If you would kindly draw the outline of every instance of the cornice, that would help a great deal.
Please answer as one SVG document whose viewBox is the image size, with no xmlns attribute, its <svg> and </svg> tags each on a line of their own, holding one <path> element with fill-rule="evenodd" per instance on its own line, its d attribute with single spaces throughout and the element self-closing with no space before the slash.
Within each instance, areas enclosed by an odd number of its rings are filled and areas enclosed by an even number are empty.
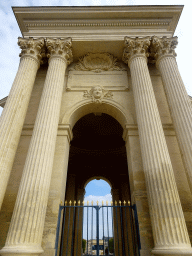
<svg viewBox="0 0 192 256">
<path fill-rule="evenodd" d="M 71 7 L 13 7 L 13 11 L 21 31 L 24 37 L 39 37 L 40 31 L 44 30 L 44 36 L 46 37 L 51 35 L 52 30 L 52 37 L 61 36 L 63 28 L 67 29 L 68 36 L 72 37 L 73 41 L 82 37 L 79 35 L 84 35 L 84 41 L 91 39 L 86 35 L 90 35 L 90 30 L 101 30 L 96 35 L 106 33 L 108 40 L 113 40 L 113 34 L 108 35 L 106 29 L 115 30 L 117 29 L 122 36 L 118 38 L 121 40 L 126 36 L 129 30 L 137 30 L 135 34 L 137 36 L 142 36 L 146 29 L 148 34 L 149 35 L 166 33 L 168 37 L 173 35 L 183 8 L 182 5 L 169 5 L 165 6 L 111 6 Z"/>
</svg>

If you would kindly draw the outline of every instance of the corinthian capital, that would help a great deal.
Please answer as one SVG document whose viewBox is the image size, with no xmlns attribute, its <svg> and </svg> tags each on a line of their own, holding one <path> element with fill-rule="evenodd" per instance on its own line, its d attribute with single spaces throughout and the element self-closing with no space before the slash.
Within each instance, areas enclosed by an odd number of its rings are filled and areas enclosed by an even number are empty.
<svg viewBox="0 0 192 256">
<path fill-rule="evenodd" d="M 29 39 L 21 38 L 19 36 L 18 40 L 18 44 L 22 50 L 19 56 L 22 57 L 29 56 L 31 57 L 40 63 L 41 60 L 44 55 L 44 47 L 43 49 L 44 43 L 44 38 L 34 39 L 31 36 Z"/>
<path fill-rule="evenodd" d="M 169 38 L 165 37 L 160 38 L 156 36 L 154 36 L 153 38 L 152 36 L 151 51 L 151 56 L 157 60 L 158 59 L 161 57 L 169 55 L 172 55 L 174 57 L 176 56 L 175 49 L 178 43 L 178 39 L 177 37 L 173 37 Z"/>
<path fill-rule="evenodd" d="M 46 43 L 46 44 L 48 51 L 47 57 L 50 58 L 55 57 L 59 57 L 63 59 L 67 62 L 68 66 L 73 60 L 72 51 L 72 42 L 71 38 L 61 39 L 57 39 L 47 38 Z"/>
<path fill-rule="evenodd" d="M 150 45 L 150 37 L 138 38 L 139 37 L 133 38 L 125 37 L 125 46 L 123 56 L 123 60 L 125 63 L 129 63 L 131 58 L 132 59 L 135 56 L 139 56 L 137 55 L 143 56 L 147 58 L 149 56 L 148 52 L 148 48 Z"/>
</svg>

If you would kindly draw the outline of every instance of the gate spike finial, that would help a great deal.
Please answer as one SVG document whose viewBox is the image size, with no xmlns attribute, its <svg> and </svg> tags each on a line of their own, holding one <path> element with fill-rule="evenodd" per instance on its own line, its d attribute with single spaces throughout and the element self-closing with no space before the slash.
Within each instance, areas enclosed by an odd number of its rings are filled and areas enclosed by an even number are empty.
<svg viewBox="0 0 192 256">
<path fill-rule="evenodd" d="M 69 204 L 71 207 L 72 202 L 70 199 Z"/>
<path fill-rule="evenodd" d="M 121 207 L 121 201 L 119 199 L 119 204 Z"/>
<path fill-rule="evenodd" d="M 80 201 L 79 199 L 78 204 L 80 207 Z"/>
<path fill-rule="evenodd" d="M 126 205 L 126 201 L 124 200 L 123 204 L 124 202 L 124 207 Z"/>
<path fill-rule="evenodd" d="M 108 201 L 106 201 L 106 205 L 108 206 Z"/>
<path fill-rule="evenodd" d="M 67 199 L 65 202 L 65 205 L 67 205 Z"/>
<path fill-rule="evenodd" d="M 76 200 L 74 200 L 74 207 L 76 204 Z"/>
<path fill-rule="evenodd" d="M 130 201 L 128 199 L 128 206 L 130 206 Z"/>
<path fill-rule="evenodd" d="M 117 201 L 115 199 L 115 206 L 117 206 Z"/>
</svg>

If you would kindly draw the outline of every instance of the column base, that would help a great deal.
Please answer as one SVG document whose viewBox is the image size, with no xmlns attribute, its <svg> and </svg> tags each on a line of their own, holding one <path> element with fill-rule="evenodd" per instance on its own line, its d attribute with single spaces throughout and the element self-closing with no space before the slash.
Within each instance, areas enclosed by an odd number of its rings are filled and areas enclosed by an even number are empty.
<svg viewBox="0 0 192 256">
<path fill-rule="evenodd" d="M 38 256 L 42 254 L 44 252 L 41 246 L 25 246 L 21 246 L 17 245 L 19 246 L 7 246 L 3 247 L 0 251 L 0 255 L 4 256 Z"/>
<path fill-rule="evenodd" d="M 168 247 L 170 248 L 162 248 L 156 249 L 155 247 L 152 251 L 152 255 L 153 254 L 156 256 L 166 255 L 171 256 L 178 255 L 176 256 L 181 255 L 183 255 L 181 256 L 188 255 L 186 256 L 192 255 L 192 249 L 191 247 L 185 248 L 187 247 L 177 247 L 179 248 L 175 247 L 174 248 Z"/>
</svg>

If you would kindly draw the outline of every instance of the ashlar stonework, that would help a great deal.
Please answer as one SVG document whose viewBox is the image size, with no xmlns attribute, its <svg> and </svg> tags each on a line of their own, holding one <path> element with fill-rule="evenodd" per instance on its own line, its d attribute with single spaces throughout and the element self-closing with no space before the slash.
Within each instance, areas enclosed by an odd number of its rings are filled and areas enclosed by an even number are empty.
<svg viewBox="0 0 192 256">
<path fill-rule="evenodd" d="M 114 204 L 126 202 L 137 207 L 141 256 L 160 255 L 192 255 L 191 241 L 192 234 L 192 119 L 191 98 L 188 96 L 176 63 L 176 47 L 179 40 L 173 35 L 184 6 L 167 6 L 61 7 L 14 7 L 13 9 L 23 36 L 17 40 L 21 50 L 19 67 L 9 97 L 0 101 L 3 110 L 0 123 L 0 255 L 15 256 L 58 256 L 67 249 L 66 255 L 73 255 L 72 244 L 77 248 L 77 256 L 82 255 L 81 244 L 76 238 L 82 241 L 83 211 L 79 211 L 80 224 L 77 226 L 77 215 L 75 215 L 75 232 L 73 232 L 72 217 L 67 217 L 68 225 L 58 218 L 60 206 L 68 202 L 81 205 L 84 199 L 85 187 L 92 179 L 105 179 L 110 185 Z M 114 221 L 114 238 L 115 254 L 119 256 L 135 255 L 133 248 L 138 243 L 129 238 L 124 245 L 124 255 L 122 249 L 117 250 L 117 243 L 123 246 L 123 237 L 135 235 L 132 225 L 132 219 L 122 225 L 119 220 L 120 212 Z M 62 242 L 61 231 L 56 239 L 58 225 L 63 226 L 63 235 L 68 232 L 71 239 Z M 117 233 L 122 228 L 122 233 Z"/>
</svg>

